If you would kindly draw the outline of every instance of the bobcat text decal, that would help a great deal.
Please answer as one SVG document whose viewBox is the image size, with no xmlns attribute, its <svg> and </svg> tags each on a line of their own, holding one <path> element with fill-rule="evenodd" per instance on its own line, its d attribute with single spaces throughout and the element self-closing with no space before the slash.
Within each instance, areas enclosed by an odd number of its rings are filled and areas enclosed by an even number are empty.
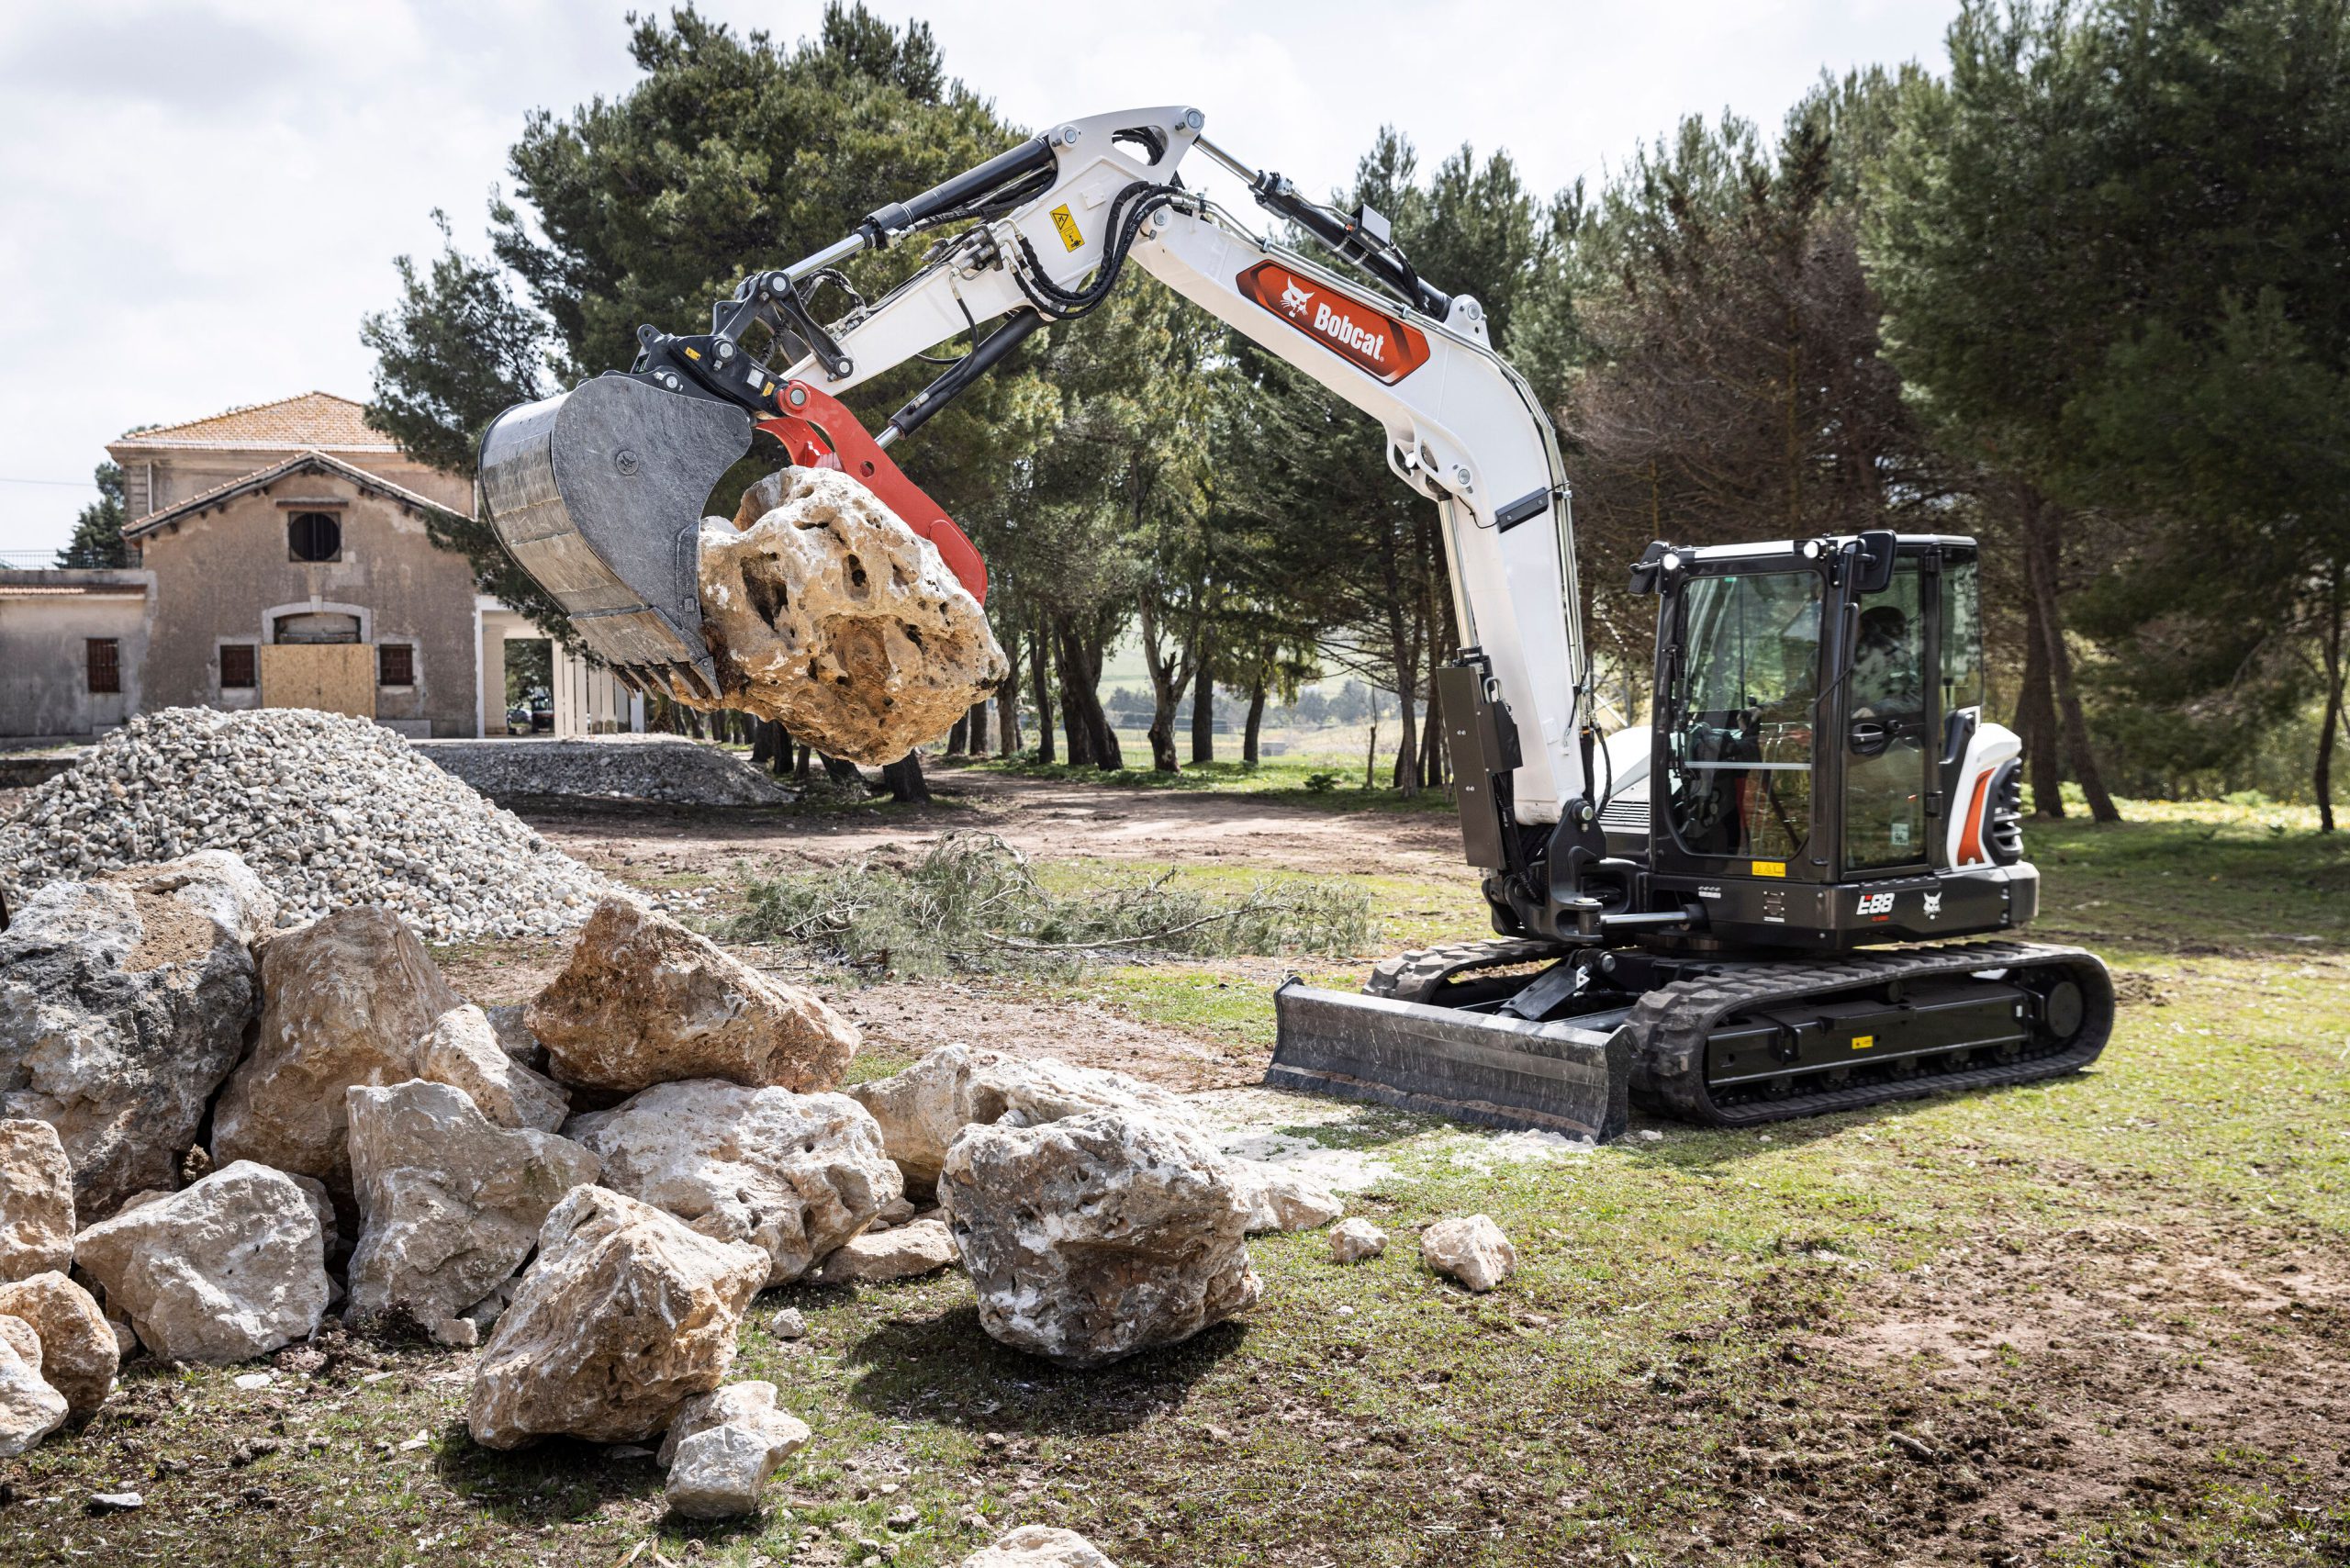
<svg viewBox="0 0 2350 1568">
<path fill-rule="evenodd" d="M 1386 383 L 1394 384 L 1427 362 L 1430 351 L 1423 332 L 1382 310 L 1295 274 L 1279 263 L 1268 260 L 1254 264 L 1240 274 L 1236 284 L 1242 294 L 1323 343 L 1333 352 Z"/>
</svg>

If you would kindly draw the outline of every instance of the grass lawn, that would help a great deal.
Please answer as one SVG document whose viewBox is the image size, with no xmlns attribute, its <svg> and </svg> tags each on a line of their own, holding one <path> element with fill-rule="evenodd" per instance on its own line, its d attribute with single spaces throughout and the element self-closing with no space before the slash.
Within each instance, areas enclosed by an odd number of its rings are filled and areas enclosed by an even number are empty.
<svg viewBox="0 0 2350 1568">
<path fill-rule="evenodd" d="M 2338 1564 L 2350 1560 L 2350 850 L 2277 810 L 2136 808 L 2124 827 L 2031 823 L 2027 839 L 2047 881 L 2039 936 L 2093 946 L 2121 972 L 2127 1005 L 2097 1070 L 2053 1083 L 1722 1134 L 1653 1121 L 1595 1152 L 1300 1099 L 1288 1131 L 1360 1166 L 1348 1207 L 1389 1230 L 1387 1255 L 1352 1269 L 1330 1264 L 1319 1232 L 1252 1242 L 1266 1296 L 1258 1309 L 1181 1347 L 1091 1373 L 1061 1372 L 989 1341 L 959 1275 L 864 1289 L 791 1287 L 761 1297 L 733 1375 L 772 1379 L 816 1438 L 770 1484 L 767 1512 L 736 1527 L 667 1522 L 653 1464 L 570 1441 L 508 1456 L 474 1449 L 463 1432 L 465 1355 L 334 1337 L 280 1353 L 273 1385 L 241 1391 L 237 1372 L 138 1364 L 91 1427 L 0 1467 L 0 1563 L 947 1564 L 1014 1522 L 1076 1527 L 1125 1566 L 1779 1563 Z M 1261 1058 L 1270 1033 L 1268 960 L 1107 968 L 1071 982 L 995 981 L 1012 993 L 1074 997 Z M 1418 1265 L 1415 1226 L 1482 1210 L 1516 1240 L 1521 1271 L 1491 1296 L 1470 1296 Z M 1457 888 L 1368 878 L 1384 939 L 1416 941 L 1475 927 Z M 86 1497 L 125 1486 L 146 1494 L 140 1512 L 92 1518 Z M 778 1339 L 767 1326 L 788 1305 L 806 1314 L 805 1338 Z"/>
</svg>

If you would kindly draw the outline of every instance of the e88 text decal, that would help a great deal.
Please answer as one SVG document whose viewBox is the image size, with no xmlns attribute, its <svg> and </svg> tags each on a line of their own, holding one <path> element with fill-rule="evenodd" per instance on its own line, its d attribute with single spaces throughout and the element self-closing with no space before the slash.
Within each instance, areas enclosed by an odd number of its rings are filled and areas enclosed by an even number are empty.
<svg viewBox="0 0 2350 1568">
<path fill-rule="evenodd" d="M 1857 912 L 1860 915 L 1883 917 L 1888 915 L 1892 910 L 1896 895 L 1892 890 L 1861 894 Z"/>
</svg>

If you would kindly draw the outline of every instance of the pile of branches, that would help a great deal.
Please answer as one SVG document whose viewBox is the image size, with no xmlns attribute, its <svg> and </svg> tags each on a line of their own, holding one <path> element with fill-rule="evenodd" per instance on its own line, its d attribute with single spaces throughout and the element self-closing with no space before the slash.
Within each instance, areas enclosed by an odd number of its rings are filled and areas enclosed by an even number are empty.
<svg viewBox="0 0 2350 1568">
<path fill-rule="evenodd" d="M 1027 857 L 992 833 L 950 834 L 916 859 L 888 846 L 847 868 L 751 879 L 745 887 L 746 910 L 728 926 L 729 941 L 790 946 L 829 961 L 880 974 L 912 978 L 975 971 L 1069 972 L 1091 962 L 1245 955 L 1354 955 L 1370 946 L 1369 895 L 1337 881 L 1307 879 L 1267 880 L 1235 897 L 1178 886 L 1173 868 L 1156 876 L 1103 872 L 1072 893 L 1054 893 L 1040 883 Z"/>
</svg>

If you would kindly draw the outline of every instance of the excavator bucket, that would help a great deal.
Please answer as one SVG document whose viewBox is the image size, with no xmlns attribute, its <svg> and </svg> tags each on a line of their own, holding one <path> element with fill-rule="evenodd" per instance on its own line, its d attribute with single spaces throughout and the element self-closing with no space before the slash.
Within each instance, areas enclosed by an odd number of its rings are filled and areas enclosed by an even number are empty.
<svg viewBox="0 0 2350 1568">
<path fill-rule="evenodd" d="M 563 608 L 588 646 L 639 688 L 719 695 L 713 664 L 702 637 L 699 593 L 699 536 L 705 504 L 715 484 L 752 446 L 750 413 L 724 403 L 679 395 L 624 375 L 606 375 L 557 396 L 508 409 L 485 432 L 478 463 L 482 494 L 493 527 L 510 554 Z"/>
<path fill-rule="evenodd" d="M 1496 1014 L 1310 987 L 1292 979 L 1276 991 L 1277 1045 L 1265 1083 L 1515 1129 L 1537 1129 L 1602 1143 L 1622 1136 L 1628 1125 L 1631 1049 L 1624 1029 L 1595 1030 L 1562 1022 L 1529 1023 Z"/>
</svg>

